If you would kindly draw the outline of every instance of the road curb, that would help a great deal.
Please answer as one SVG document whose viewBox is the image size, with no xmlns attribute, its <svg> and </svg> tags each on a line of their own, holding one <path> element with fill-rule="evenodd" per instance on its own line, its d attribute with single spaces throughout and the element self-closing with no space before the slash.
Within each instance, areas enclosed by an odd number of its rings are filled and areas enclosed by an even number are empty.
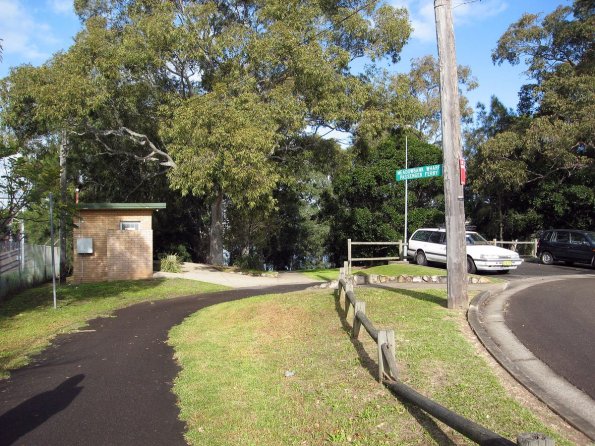
<svg viewBox="0 0 595 446">
<path fill-rule="evenodd" d="M 487 290 L 475 297 L 470 304 L 467 316 L 468 322 L 480 341 L 495 359 L 522 385 L 571 425 L 593 440 L 595 440 L 595 401 L 554 372 L 530 352 L 507 327 L 504 320 L 504 311 L 509 298 L 515 293 L 536 284 L 567 279 L 576 279 L 585 278 L 581 274 L 570 276 L 552 276 L 548 278 L 528 279 L 522 284 L 508 284 L 500 290 Z"/>
</svg>

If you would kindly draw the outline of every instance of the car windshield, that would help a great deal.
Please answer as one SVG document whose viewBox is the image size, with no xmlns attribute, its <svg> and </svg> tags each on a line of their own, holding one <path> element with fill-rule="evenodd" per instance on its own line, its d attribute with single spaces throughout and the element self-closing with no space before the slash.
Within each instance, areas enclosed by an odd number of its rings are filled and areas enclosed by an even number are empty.
<svg viewBox="0 0 595 446">
<path fill-rule="evenodd" d="M 472 232 L 474 233 L 467 233 L 466 236 L 466 244 L 469 245 L 489 245 L 490 243 L 484 238 L 480 235 L 480 234 Z"/>
<path fill-rule="evenodd" d="M 595 242 L 595 232 L 591 231 L 586 231 L 585 233 L 591 240 Z"/>
</svg>

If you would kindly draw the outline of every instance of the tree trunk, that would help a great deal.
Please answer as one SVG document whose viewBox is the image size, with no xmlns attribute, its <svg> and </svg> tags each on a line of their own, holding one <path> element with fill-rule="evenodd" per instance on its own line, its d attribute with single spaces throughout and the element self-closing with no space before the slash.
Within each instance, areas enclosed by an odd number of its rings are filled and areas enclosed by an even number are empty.
<svg viewBox="0 0 595 446">
<path fill-rule="evenodd" d="M 60 194 L 59 217 L 59 234 L 60 256 L 60 283 L 63 284 L 66 282 L 67 270 L 67 218 L 65 210 L 67 202 L 67 162 L 66 164 L 68 150 L 66 144 L 66 139 L 63 137 L 60 147 L 59 155 L 60 173 Z"/>
<path fill-rule="evenodd" d="M 220 189 L 215 200 L 211 206 L 211 225 L 209 237 L 210 239 L 210 248 L 208 262 L 210 264 L 217 265 L 221 265 L 224 263 L 223 254 L 223 193 Z"/>
</svg>

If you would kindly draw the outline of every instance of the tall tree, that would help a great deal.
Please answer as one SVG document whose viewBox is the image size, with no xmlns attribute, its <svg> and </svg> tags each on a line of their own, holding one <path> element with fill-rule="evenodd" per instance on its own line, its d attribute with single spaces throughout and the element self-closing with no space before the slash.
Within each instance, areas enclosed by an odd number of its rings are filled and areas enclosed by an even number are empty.
<svg viewBox="0 0 595 446">
<path fill-rule="evenodd" d="M 500 217 L 510 222 L 509 235 L 522 236 L 549 225 L 592 228 L 595 204 L 595 149 L 593 138 L 595 123 L 592 107 L 595 96 L 594 44 L 595 28 L 595 7 L 591 1 L 576 0 L 571 8 L 561 6 L 543 18 L 537 15 L 526 14 L 518 21 L 512 24 L 500 39 L 492 55 L 494 62 L 517 64 L 523 61 L 528 65 L 527 74 L 532 82 L 523 87 L 520 95 L 519 112 L 522 118 L 512 117 L 513 124 L 504 126 L 477 148 L 475 187 L 477 191 L 486 193 L 486 200 L 496 201 L 503 197 L 496 197 L 488 190 L 498 183 L 502 192 L 510 194 L 509 202 L 498 206 L 511 209 L 510 214 Z"/>
<path fill-rule="evenodd" d="M 334 177 L 332 192 L 325 195 L 323 212 L 330 224 L 329 250 L 334 264 L 339 264 L 345 259 L 347 239 L 362 241 L 396 241 L 404 237 L 404 223 L 403 214 L 405 203 L 404 182 L 395 181 L 395 171 L 405 167 L 405 134 L 399 130 L 372 142 L 360 139 L 349 151 L 349 165 Z M 431 178 L 409 182 L 408 229 L 412 232 L 420 227 L 442 224 L 444 220 L 444 196 L 441 178 Z M 408 134 L 408 167 L 437 164 L 441 163 L 441 152 L 439 147 L 425 142 L 414 135 Z"/>
<path fill-rule="evenodd" d="M 273 157 L 292 148 L 290 141 L 321 126 L 353 131 L 367 103 L 371 87 L 368 78 L 349 75 L 349 66 L 354 59 L 366 56 L 375 62 L 387 57 L 395 62 L 410 33 L 406 11 L 376 1 L 332 2 L 268 0 L 264 2 L 227 1 L 77 0 L 74 6 L 85 26 L 68 52 L 56 56 L 35 74 L 40 86 L 29 84 L 25 101 L 12 101 L 14 87 L 10 88 L 8 114 L 17 120 L 15 133 L 26 129 L 29 122 L 35 122 L 36 134 L 66 130 L 67 147 L 77 151 L 88 150 L 130 154 L 142 162 L 156 161 L 169 170 L 170 184 L 182 192 L 203 196 L 211 203 L 211 262 L 222 262 L 222 232 L 223 204 L 230 199 L 236 207 L 250 207 L 272 202 L 271 197 L 279 174 Z M 16 82 L 20 74 L 15 71 L 10 82 Z"/>
<path fill-rule="evenodd" d="M 441 112 L 439 85 L 440 74 L 438 61 L 433 56 L 429 55 L 413 60 L 410 72 L 406 74 L 399 74 L 393 78 L 391 88 L 393 92 L 399 95 L 401 103 L 406 98 L 415 99 L 415 104 L 417 116 L 414 121 L 415 128 L 431 142 L 437 143 L 441 140 L 440 118 Z M 471 123 L 473 111 L 464 93 L 477 88 L 477 81 L 472 74 L 469 67 L 460 65 L 458 69 L 460 113 L 464 123 Z"/>
</svg>

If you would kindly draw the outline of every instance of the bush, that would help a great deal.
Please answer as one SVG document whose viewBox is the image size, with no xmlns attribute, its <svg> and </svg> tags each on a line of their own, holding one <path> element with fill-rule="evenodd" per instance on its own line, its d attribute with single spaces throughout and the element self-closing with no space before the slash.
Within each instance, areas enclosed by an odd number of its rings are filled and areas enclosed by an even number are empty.
<svg viewBox="0 0 595 446">
<path fill-rule="evenodd" d="M 248 255 L 244 255 L 237 258 L 233 260 L 233 265 L 241 269 L 250 270 L 263 270 L 263 261 L 261 257 L 257 254 L 250 254 Z"/>
<path fill-rule="evenodd" d="M 178 273 L 181 272 L 181 262 L 177 254 L 168 254 L 161 258 L 160 266 L 160 270 L 164 272 Z"/>
</svg>

